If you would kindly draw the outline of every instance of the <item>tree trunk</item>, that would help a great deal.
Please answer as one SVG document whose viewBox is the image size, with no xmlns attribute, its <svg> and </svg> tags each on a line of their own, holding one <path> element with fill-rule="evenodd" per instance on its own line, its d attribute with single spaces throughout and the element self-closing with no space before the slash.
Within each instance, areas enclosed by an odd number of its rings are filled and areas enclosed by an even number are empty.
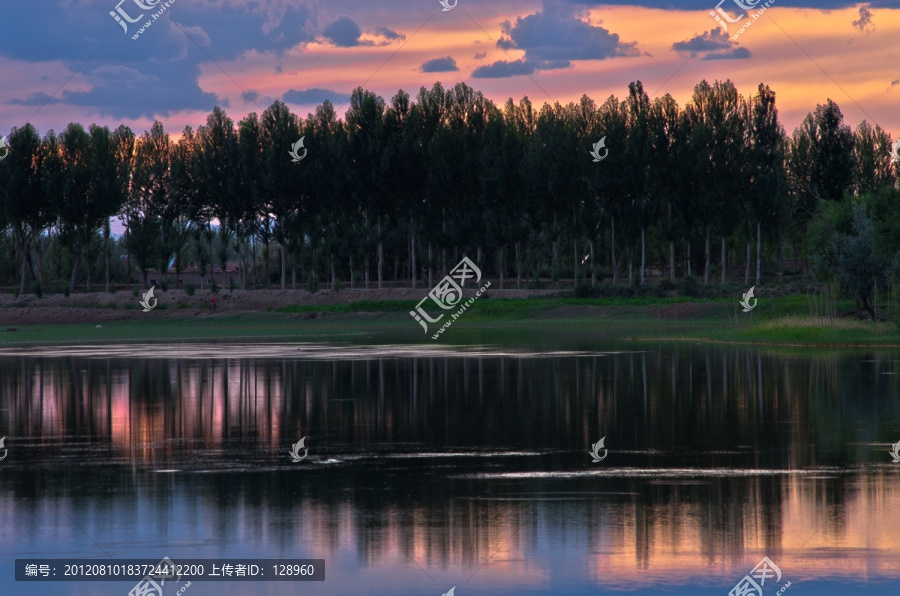
<svg viewBox="0 0 900 596">
<path fill-rule="evenodd" d="M 692 275 L 691 252 L 691 246 L 690 241 L 686 241 L 686 253 L 687 275 Z"/>
<path fill-rule="evenodd" d="M 674 282 L 675 278 L 675 245 L 674 240 L 670 240 L 669 247 L 669 251 L 670 255 L 669 260 L 670 280 Z"/>
<path fill-rule="evenodd" d="M 723 285 L 726 281 L 726 273 L 727 269 L 726 256 L 726 241 L 724 235 L 721 239 L 721 282 Z"/>
<path fill-rule="evenodd" d="M 332 253 L 330 260 L 331 279 L 331 283 L 332 291 L 336 291 L 337 289 L 336 271 L 335 268 L 334 256 Z"/>
<path fill-rule="evenodd" d="M 751 256 L 751 247 L 749 241 L 746 244 L 746 257 L 744 285 L 746 286 L 749 281 L 750 266 Z"/>
<path fill-rule="evenodd" d="M 704 283 L 707 286 L 709 282 L 710 254 L 710 227 L 708 224 L 706 227 L 705 240 L 705 250 Z"/>
<path fill-rule="evenodd" d="M 862 300 L 862 304 L 864 308 L 868 311 L 874 323 L 876 320 L 876 316 L 875 312 L 869 303 L 867 297 L 863 295 Z"/>
<path fill-rule="evenodd" d="M 516 256 L 517 280 L 517 289 L 521 289 L 521 280 L 522 274 L 521 270 L 520 247 L 520 243 L 516 242 L 515 246 Z"/>
<path fill-rule="evenodd" d="M 38 253 L 38 262 L 37 271 L 38 279 L 39 283 L 43 286 L 43 261 L 45 250 L 43 236 L 42 234 L 37 237 L 36 245 Z"/>
<path fill-rule="evenodd" d="M 433 287 L 433 281 L 432 272 L 433 268 L 432 253 L 432 244 L 430 240 L 428 243 L 428 286 L 429 288 Z"/>
<path fill-rule="evenodd" d="M 377 245 L 378 267 L 378 289 L 382 289 L 383 285 L 383 247 L 382 230 L 381 215 L 377 215 L 377 230 L 378 240 Z"/>
<path fill-rule="evenodd" d="M 579 278 L 580 261 L 579 256 L 577 245 L 577 239 L 574 233 L 574 226 L 575 222 L 573 213 L 573 248 L 574 278 L 576 285 Z"/>
<path fill-rule="evenodd" d="M 615 222 L 614 215 L 611 219 L 611 252 L 613 275 L 613 284 L 618 283 L 618 264 L 616 260 L 615 244 Z"/>
<path fill-rule="evenodd" d="M 757 222 L 757 248 L 756 271 L 756 285 L 760 284 L 761 274 L 761 222 Z"/>
<path fill-rule="evenodd" d="M 26 251 L 23 247 L 22 252 L 21 274 L 20 281 L 20 287 L 19 294 L 21 295 L 25 293 L 26 277 L 27 266 L 26 259 Z"/>
<path fill-rule="evenodd" d="M 90 251 L 90 236 L 88 242 L 88 250 L 86 251 L 84 256 L 86 276 L 86 290 L 89 294 L 91 290 L 90 284 L 91 278 L 91 271 L 90 264 L 91 266 Z"/>
<path fill-rule="evenodd" d="M 416 247 L 415 243 L 414 222 L 411 216 L 410 221 L 410 269 L 411 285 L 412 289 L 416 289 L 417 283 Z"/>
<path fill-rule="evenodd" d="M 130 248 L 127 247 L 131 244 L 128 242 L 129 232 L 130 228 L 126 228 L 125 232 L 126 246 L 126 282 L 129 286 L 132 283 L 130 261 Z"/>
<path fill-rule="evenodd" d="M 777 269 L 779 273 L 783 273 L 783 234 L 781 229 L 779 229 L 778 234 L 778 265 Z"/>
<path fill-rule="evenodd" d="M 591 268 L 590 267 L 591 275 L 591 286 L 594 287 L 596 286 L 596 278 L 595 273 L 596 269 L 594 265 L 595 261 L 594 260 L 594 244 L 593 239 L 589 241 L 590 254 L 590 258 Z"/>
<path fill-rule="evenodd" d="M 498 250 L 498 256 L 499 278 L 499 289 L 502 290 L 504 289 L 504 262 L 503 264 L 505 247 L 500 247 Z"/>
<path fill-rule="evenodd" d="M 553 263 L 553 270 L 552 277 L 554 278 L 554 282 L 558 281 L 559 277 L 559 258 L 558 254 L 559 236 L 558 216 L 554 211 L 553 227 L 554 235 L 554 239 L 552 243 Z"/>
<path fill-rule="evenodd" d="M 110 286 L 110 250 L 109 246 L 110 236 L 110 230 L 109 219 L 107 218 L 104 228 L 104 243 L 105 265 L 105 292 L 109 294 Z"/>
<path fill-rule="evenodd" d="M 447 224 L 446 212 L 446 208 L 442 208 L 442 228 L 444 236 L 442 242 L 446 242 Z M 446 251 L 446 247 L 444 246 L 441 251 L 442 255 L 442 275 L 447 276 Z"/>
<path fill-rule="evenodd" d="M 76 281 L 83 250 L 84 241 L 80 234 L 76 243 L 76 247 L 75 262 L 74 262 L 70 279 L 70 285 L 69 287 L 70 293 L 74 293 L 75 283 Z"/>
<path fill-rule="evenodd" d="M 282 232 L 281 253 L 281 273 L 280 277 L 281 285 L 281 290 L 286 290 L 286 252 L 283 240 L 284 240 L 284 235 Z"/>
<path fill-rule="evenodd" d="M 355 289 L 354 268 L 354 260 L 352 255 L 351 253 L 350 260 L 350 285 L 351 289 Z"/>
<path fill-rule="evenodd" d="M 641 232 L 641 255 L 640 278 L 640 282 L 642 286 L 644 284 L 645 276 L 645 231 L 642 227 Z"/>
<path fill-rule="evenodd" d="M 297 270 L 296 261 L 292 256 L 291 262 L 292 276 L 292 290 L 296 290 L 296 274 Z"/>
</svg>

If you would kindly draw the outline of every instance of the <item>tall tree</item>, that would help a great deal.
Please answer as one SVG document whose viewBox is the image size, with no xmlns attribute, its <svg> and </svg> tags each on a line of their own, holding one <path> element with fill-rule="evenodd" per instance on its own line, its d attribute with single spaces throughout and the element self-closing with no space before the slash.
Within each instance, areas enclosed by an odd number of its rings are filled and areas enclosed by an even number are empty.
<svg viewBox="0 0 900 596">
<path fill-rule="evenodd" d="M 712 86 L 703 81 L 695 87 L 693 96 L 685 111 L 690 125 L 691 135 L 688 141 L 693 158 L 691 163 L 696 195 L 683 198 L 694 202 L 695 212 L 705 231 L 704 272 L 704 283 L 709 284 L 710 260 L 710 237 L 713 226 L 721 241 L 721 276 L 724 284 L 727 269 L 726 256 L 726 239 L 732 232 L 741 210 L 735 200 L 739 195 L 742 182 L 740 154 L 743 143 L 745 124 L 745 111 L 744 102 L 731 81 L 716 81 Z"/>
<path fill-rule="evenodd" d="M 892 187 L 896 184 L 896 180 L 891 161 L 892 145 L 890 135 L 876 124 L 873 128 L 867 121 L 862 121 L 855 131 L 854 156 L 855 166 L 854 179 L 854 188 L 857 194 L 864 194 L 873 192 L 886 187 Z"/>
<path fill-rule="evenodd" d="M 45 162 L 44 174 L 47 192 L 54 198 L 54 207 L 59 218 L 61 230 L 74 246 L 74 260 L 71 266 L 71 274 L 69 284 L 69 292 L 74 291 L 83 254 L 84 246 L 90 237 L 100 226 L 106 213 L 105 209 L 95 200 L 96 196 L 91 191 L 91 172 L 90 157 L 92 149 L 91 137 L 80 124 L 70 123 L 57 139 L 52 133 L 48 138 L 48 152 Z"/>
<path fill-rule="evenodd" d="M 0 211 L 11 229 L 21 253 L 21 268 L 19 292 L 25 293 L 26 271 L 30 270 L 34 278 L 42 282 L 42 267 L 40 262 L 36 270 L 32 260 L 32 249 L 55 219 L 55 213 L 50 195 L 45 190 L 42 180 L 42 165 L 44 157 L 41 140 L 36 129 L 30 123 L 21 128 L 14 128 L 9 137 L 10 153 L 4 161 L 0 163 Z"/>
<path fill-rule="evenodd" d="M 216 106 L 207 118 L 206 124 L 198 130 L 198 140 L 201 151 L 198 163 L 198 174 L 200 192 L 194 209 L 203 218 L 211 255 L 212 251 L 212 221 L 217 218 L 219 225 L 219 235 L 223 242 L 225 258 L 220 258 L 223 286 L 226 281 L 226 272 L 228 249 L 233 238 L 233 231 L 241 222 L 240 204 L 235 195 L 239 188 L 238 171 L 238 141 L 234 123 L 220 107 Z"/>
<path fill-rule="evenodd" d="M 838 105 L 829 99 L 825 105 L 818 105 L 815 111 L 807 115 L 801 125 L 793 132 L 788 159 L 791 186 L 798 197 L 798 207 L 806 222 L 815 210 L 815 202 L 819 200 L 840 201 L 852 185 L 856 165 L 854 136 L 850 127 L 843 122 L 843 115 Z"/>
<path fill-rule="evenodd" d="M 374 222 L 377 253 L 377 265 L 378 287 L 382 288 L 384 253 L 383 218 L 387 216 L 388 202 L 384 189 L 382 154 L 384 150 L 384 125 L 385 103 L 382 98 L 359 87 L 352 92 L 349 106 L 345 118 L 348 133 L 350 165 L 349 175 L 359 208 L 368 232 Z M 368 250 L 365 250 L 365 281 L 367 290 L 369 283 Z"/>
<path fill-rule="evenodd" d="M 759 84 L 757 95 L 749 103 L 748 130 L 745 142 L 745 158 L 741 160 L 746 169 L 744 190 L 746 218 L 749 236 L 756 235 L 756 285 L 761 282 L 762 226 L 777 226 L 786 209 L 787 176 L 785 168 L 785 154 L 787 143 L 785 132 L 778 120 L 775 92 L 767 85 Z M 748 281 L 750 270 L 750 243 L 748 239 L 746 251 L 745 285 Z"/>
<path fill-rule="evenodd" d="M 300 206 L 302 171 L 309 165 L 307 161 L 293 163 L 288 152 L 301 137 L 301 122 L 284 103 L 277 101 L 263 112 L 260 124 L 259 141 L 262 145 L 261 164 L 258 170 L 247 170 L 248 174 L 258 176 L 261 180 L 261 192 L 264 198 L 262 202 L 266 211 L 275 219 L 275 237 L 281 248 L 280 252 L 281 270 L 280 277 L 281 289 L 285 289 L 287 260 L 288 226 L 290 218 L 298 215 Z M 309 151 L 312 139 L 305 139 L 304 148 L 301 153 Z M 307 154 L 306 159 L 314 159 Z"/>
</svg>

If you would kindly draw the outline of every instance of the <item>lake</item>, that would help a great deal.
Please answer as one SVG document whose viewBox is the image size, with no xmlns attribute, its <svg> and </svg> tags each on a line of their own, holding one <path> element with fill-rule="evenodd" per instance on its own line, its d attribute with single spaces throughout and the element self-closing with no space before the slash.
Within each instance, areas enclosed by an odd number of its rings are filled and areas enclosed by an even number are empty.
<svg viewBox="0 0 900 596">
<path fill-rule="evenodd" d="M 136 582 L 14 582 L 14 559 L 325 559 L 325 582 L 192 582 L 185 595 L 443 595 L 455 587 L 455 596 L 633 594 L 726 595 L 747 576 L 759 583 L 764 594 L 895 594 L 900 588 L 900 467 L 888 452 L 900 438 L 900 365 L 895 351 L 794 351 L 720 345 L 609 341 L 600 349 L 588 336 L 552 335 L 502 347 L 474 344 L 459 348 L 396 343 L 312 344 L 230 344 L 32 348 L 0 351 L 0 430 L 8 455 L 0 464 L 0 594 L 127 595 Z M 294 464 L 291 449 L 303 437 L 308 457 Z M 602 437 L 601 460 L 588 453 Z M 170 581 L 163 594 L 178 593 Z"/>
</svg>

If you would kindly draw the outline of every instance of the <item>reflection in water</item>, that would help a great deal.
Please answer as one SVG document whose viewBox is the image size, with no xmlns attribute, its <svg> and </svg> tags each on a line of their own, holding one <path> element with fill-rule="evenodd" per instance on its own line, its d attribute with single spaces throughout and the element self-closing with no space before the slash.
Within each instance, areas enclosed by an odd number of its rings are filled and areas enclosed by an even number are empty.
<svg viewBox="0 0 900 596">
<path fill-rule="evenodd" d="M 846 585 L 900 580 L 900 468 L 892 466 L 887 444 L 900 439 L 897 361 L 886 355 L 843 354 L 804 356 L 695 345 L 636 352 L 532 354 L 486 350 L 419 357 L 401 347 L 362 354 L 353 348 L 275 356 L 248 348 L 252 356 L 205 355 L 147 359 L 84 354 L 73 358 L 42 354 L 0 357 L 0 434 L 6 433 L 10 457 L 0 465 L 0 519 L 19 541 L 10 554 L 55 557 L 90 535 L 85 556 L 156 556 L 180 550 L 181 556 L 310 556 L 329 560 L 328 580 L 310 593 L 353 593 L 361 581 L 382 581 L 366 593 L 438 593 L 466 581 L 470 593 L 517 589 L 551 593 L 596 593 L 596 589 L 694 585 L 727 590 L 767 554 L 794 583 L 824 579 Z M 291 464 L 289 446 L 304 436 L 311 455 L 302 464 Z M 609 458 L 593 465 L 587 449 L 605 435 Z"/>
</svg>

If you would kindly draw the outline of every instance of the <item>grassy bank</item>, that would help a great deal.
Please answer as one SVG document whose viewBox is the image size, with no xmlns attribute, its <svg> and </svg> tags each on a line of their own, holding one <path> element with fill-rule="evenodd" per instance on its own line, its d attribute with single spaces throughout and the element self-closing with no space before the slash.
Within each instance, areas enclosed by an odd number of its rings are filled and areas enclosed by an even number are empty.
<svg viewBox="0 0 900 596">
<path fill-rule="evenodd" d="M 576 299 L 572 298 L 478 299 L 437 342 L 445 344 L 497 341 L 541 333 L 567 334 L 604 341 L 701 341 L 746 344 L 801 346 L 900 346 L 900 333 L 893 323 L 875 323 L 848 318 L 833 319 L 811 316 L 807 297 L 793 295 L 761 300 L 757 309 L 744 314 L 733 299 L 660 298 L 656 297 Z M 419 301 L 389 300 L 317 305 L 297 305 L 260 312 L 224 313 L 203 317 L 187 312 L 110 321 L 30 325 L 0 328 L 0 344 L 139 343 L 182 341 L 386 341 L 436 343 L 408 316 Z M 851 303 L 838 303 L 838 312 L 853 310 Z"/>
</svg>

